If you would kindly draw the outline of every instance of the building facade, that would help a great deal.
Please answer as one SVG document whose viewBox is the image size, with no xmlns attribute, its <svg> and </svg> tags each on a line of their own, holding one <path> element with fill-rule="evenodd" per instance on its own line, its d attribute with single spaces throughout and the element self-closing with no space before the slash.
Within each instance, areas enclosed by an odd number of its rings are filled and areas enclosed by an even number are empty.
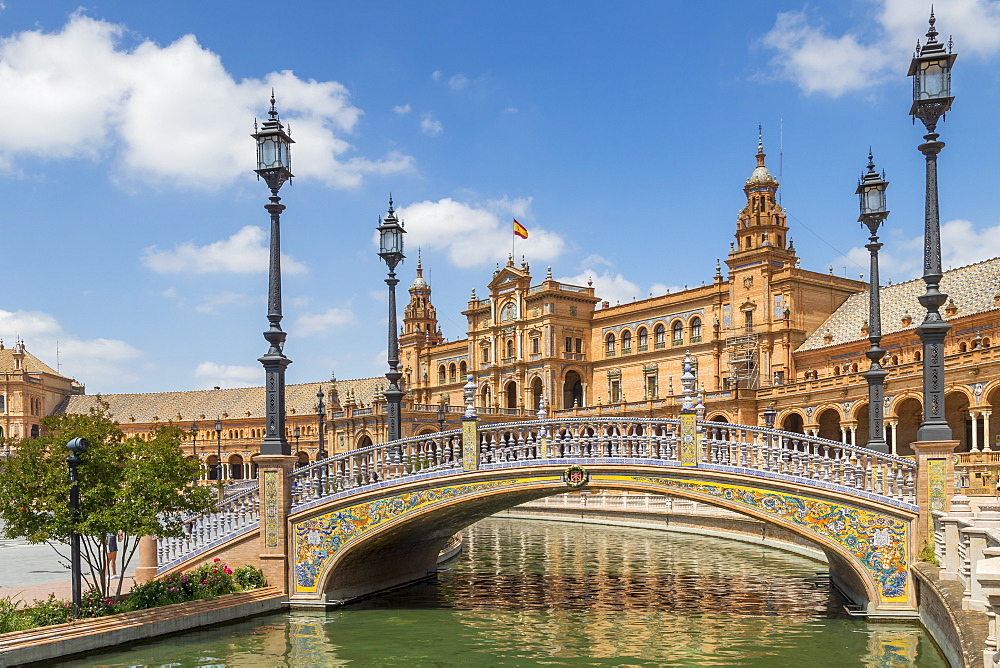
<svg viewBox="0 0 1000 668">
<path fill-rule="evenodd" d="M 680 407 L 682 362 L 687 354 L 692 358 L 708 420 L 759 425 L 768 406 L 777 410 L 776 427 L 858 445 L 867 443 L 867 415 L 868 284 L 801 267 L 761 142 L 755 163 L 743 187 L 744 205 L 737 217 L 726 257 L 701 285 L 625 304 L 602 302 L 592 286 L 569 285 L 553 279 L 551 268 L 537 281 L 526 261 L 496 267 L 481 299 L 474 290 L 465 308 L 466 336 L 449 341 L 443 337 L 420 259 L 404 310 L 399 342 L 405 396 L 402 407 L 403 437 L 458 427 L 463 408 L 462 391 L 471 375 L 481 420 L 494 422 L 533 418 L 544 399 L 549 415 L 633 415 L 675 418 Z M 992 345 L 1000 319 L 1000 257 L 946 272 L 940 288 L 951 297 L 943 313 L 952 326 L 946 340 L 947 417 L 959 446 L 964 482 L 972 488 L 992 485 L 1000 458 L 993 445 L 1000 432 L 1000 361 Z M 263 388 L 104 396 L 126 433 L 142 434 L 167 421 L 192 432 L 189 445 L 209 477 L 248 477 L 263 433 Z M 386 439 L 383 377 L 287 386 L 287 437 L 303 463 L 314 461 L 319 448 L 318 390 L 325 394 L 324 435 L 326 452 L 339 452 Z M 893 452 L 907 456 L 921 420 L 921 347 L 915 331 L 924 313 L 917 300 L 924 282 L 917 280 L 882 288 L 882 346 L 886 351 L 885 419 L 887 439 Z M 57 411 L 84 412 L 96 399 L 68 391 Z"/>
</svg>

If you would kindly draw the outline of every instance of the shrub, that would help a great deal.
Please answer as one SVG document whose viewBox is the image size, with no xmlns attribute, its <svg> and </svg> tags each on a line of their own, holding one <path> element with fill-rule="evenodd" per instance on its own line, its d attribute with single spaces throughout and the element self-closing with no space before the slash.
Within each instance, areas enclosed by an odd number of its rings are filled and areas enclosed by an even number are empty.
<svg viewBox="0 0 1000 668">
<path fill-rule="evenodd" d="M 57 599 L 53 593 L 49 597 L 46 601 L 34 601 L 34 605 L 27 607 L 24 611 L 25 618 L 29 624 L 29 628 L 39 626 L 44 626 L 65 623 L 73 620 L 72 603 Z"/>
<path fill-rule="evenodd" d="M 114 599 L 103 596 L 97 589 L 91 589 L 82 595 L 81 602 L 80 617 L 84 618 L 101 617 L 125 611 L 126 607 L 125 603 L 116 603 Z"/>
<path fill-rule="evenodd" d="M 130 610 L 139 610 L 188 601 L 197 598 L 192 576 L 181 573 L 173 573 L 160 580 L 154 580 L 146 583 L 134 585 L 129 594 L 125 607 Z"/>
<path fill-rule="evenodd" d="M 23 610 L 19 610 L 19 602 L 9 596 L 4 598 L 0 599 L 0 633 L 5 633 L 22 630 L 30 628 L 30 624 L 24 617 Z"/>
<path fill-rule="evenodd" d="M 213 562 L 204 564 L 188 575 L 194 584 L 194 598 L 204 598 L 236 592 L 240 590 L 232 570 L 217 557 Z"/>
<path fill-rule="evenodd" d="M 233 574 L 237 583 L 242 590 L 248 590 L 265 587 L 267 583 L 261 569 L 248 565 L 236 569 Z"/>
</svg>

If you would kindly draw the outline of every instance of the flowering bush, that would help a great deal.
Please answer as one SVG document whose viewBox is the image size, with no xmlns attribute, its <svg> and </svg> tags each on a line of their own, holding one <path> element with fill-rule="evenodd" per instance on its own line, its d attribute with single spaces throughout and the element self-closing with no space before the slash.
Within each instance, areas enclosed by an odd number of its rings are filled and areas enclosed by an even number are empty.
<svg viewBox="0 0 1000 668">
<path fill-rule="evenodd" d="M 266 586 L 266 581 L 262 572 L 259 568 L 247 565 L 236 569 L 233 574 L 236 581 L 242 590 L 247 590 L 259 588 Z"/>
<path fill-rule="evenodd" d="M 240 568 L 235 572 L 219 559 L 215 560 L 187 573 L 173 573 L 161 579 L 142 584 L 134 585 L 129 594 L 127 603 L 128 609 L 135 610 L 161 606 L 257 588 L 265 584 L 264 577 L 260 569 L 250 566 Z"/>
<path fill-rule="evenodd" d="M 72 603 L 57 599 L 53 593 L 44 601 L 36 600 L 32 606 L 26 608 L 23 612 L 24 617 L 27 621 L 30 628 L 34 627 L 65 623 L 73 619 Z"/>
<path fill-rule="evenodd" d="M 233 571 L 217 557 L 212 563 L 204 564 L 189 574 L 195 583 L 195 598 L 204 598 L 236 592 L 240 589 L 233 575 Z"/>
</svg>

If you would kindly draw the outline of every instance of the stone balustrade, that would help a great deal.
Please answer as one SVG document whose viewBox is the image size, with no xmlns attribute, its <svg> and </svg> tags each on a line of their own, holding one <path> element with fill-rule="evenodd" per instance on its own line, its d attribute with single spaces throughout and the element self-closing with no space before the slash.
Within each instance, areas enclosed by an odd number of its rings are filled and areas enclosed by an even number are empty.
<svg viewBox="0 0 1000 668">
<path fill-rule="evenodd" d="M 183 535 L 179 537 L 160 537 L 157 541 L 157 563 L 159 573 L 168 570 L 174 561 L 185 557 L 196 550 L 217 542 L 222 542 L 250 527 L 259 524 L 260 514 L 259 489 L 256 483 L 239 492 L 225 498 L 222 503 L 217 504 L 212 512 L 191 516 L 183 521 Z"/>
</svg>

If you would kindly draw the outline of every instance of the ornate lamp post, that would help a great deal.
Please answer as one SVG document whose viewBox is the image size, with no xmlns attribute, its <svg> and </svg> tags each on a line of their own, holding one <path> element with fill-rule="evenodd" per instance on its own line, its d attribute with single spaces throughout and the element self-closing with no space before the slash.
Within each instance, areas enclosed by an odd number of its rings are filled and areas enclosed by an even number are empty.
<svg viewBox="0 0 1000 668">
<path fill-rule="evenodd" d="M 215 425 L 215 429 L 217 436 L 217 453 L 216 476 L 218 491 L 218 499 L 221 504 L 223 497 L 222 472 L 221 451 L 221 440 L 222 426 L 221 419 L 217 418 Z"/>
<path fill-rule="evenodd" d="M 763 413 L 765 424 L 766 429 L 773 429 L 774 427 L 777 414 L 777 410 L 772 402 Z"/>
<path fill-rule="evenodd" d="M 316 394 L 318 401 L 317 409 L 319 434 L 318 437 L 318 451 L 317 456 L 318 460 L 322 460 L 326 458 L 325 444 L 324 423 L 325 415 L 324 394 L 321 387 Z"/>
<path fill-rule="evenodd" d="M 257 175 L 265 181 L 271 192 L 269 203 L 264 207 L 270 215 L 270 244 L 268 310 L 269 329 L 263 335 L 270 346 L 266 354 L 259 359 L 265 370 L 266 412 L 266 426 L 265 437 L 260 448 L 260 454 L 279 455 L 291 455 L 290 448 L 284 433 L 285 405 L 285 369 L 291 362 L 283 353 L 283 346 L 286 336 L 279 325 L 282 319 L 280 259 L 280 214 L 285 208 L 277 194 L 282 185 L 293 177 L 290 171 L 290 146 L 293 141 L 285 131 L 278 117 L 272 90 L 269 118 L 258 129 L 255 121 L 255 133 L 251 136 L 257 141 Z"/>
<path fill-rule="evenodd" d="M 858 220 L 868 228 L 871 234 L 866 248 L 870 251 L 869 330 L 870 349 L 864 354 L 870 361 L 870 367 L 864 374 L 868 382 L 869 426 L 867 448 L 888 454 L 889 448 L 884 435 L 883 405 L 884 397 L 884 381 L 888 373 L 880 363 L 886 352 L 880 346 L 881 332 L 880 289 L 878 252 L 882 245 L 878 240 L 878 229 L 887 216 L 885 192 L 888 182 L 875 171 L 872 155 L 870 151 L 867 171 L 860 180 L 856 191 L 860 201 L 860 215 Z"/>
<path fill-rule="evenodd" d="M 437 415 L 437 420 L 439 423 L 439 432 L 443 432 L 446 419 L 446 401 L 444 396 L 442 396 L 438 404 Z"/>
<path fill-rule="evenodd" d="M 952 432 L 945 417 L 943 343 L 946 334 L 951 326 L 940 316 L 939 309 L 947 300 L 947 295 L 939 292 L 939 283 L 942 277 L 937 177 L 937 155 L 946 144 L 937 140 L 939 135 L 935 131 L 938 120 L 950 109 L 953 99 L 950 89 L 951 68 L 957 56 L 938 42 L 934 16 L 931 12 L 926 44 L 918 47 L 907 74 L 913 77 L 913 101 L 909 115 L 922 121 L 927 131 L 922 144 L 917 147 L 925 157 L 926 167 L 925 195 L 924 280 L 927 291 L 917 299 L 926 309 L 925 319 L 916 329 L 922 344 L 923 382 L 923 421 L 917 433 L 917 441 L 940 441 L 951 440 Z"/>
<path fill-rule="evenodd" d="M 301 431 L 300 426 L 296 425 L 293 431 L 293 435 L 295 439 L 296 453 L 299 451 L 299 440 L 301 435 Z"/>
<path fill-rule="evenodd" d="M 394 272 L 395 268 L 404 257 L 403 250 L 403 235 L 405 231 L 395 215 L 390 195 L 388 212 L 385 218 L 380 219 L 378 229 L 380 241 L 380 250 L 379 255 L 387 264 L 389 271 L 386 281 L 389 292 L 388 358 L 389 371 L 385 375 L 389 382 L 389 387 L 383 393 L 387 402 L 387 416 L 388 440 L 392 441 L 400 439 L 400 402 L 404 393 L 399 387 L 398 381 L 403 376 L 399 370 L 395 290 L 398 280 Z"/>
<path fill-rule="evenodd" d="M 71 593 L 74 616 L 79 617 L 82 599 L 81 576 L 81 553 L 80 536 L 76 529 L 79 518 L 80 505 L 77 468 L 82 462 L 79 456 L 89 448 L 89 442 L 84 438 L 78 437 L 69 441 L 66 446 L 70 453 L 67 459 L 69 471 L 70 492 L 68 506 L 70 511 L 71 527 L 70 539 L 71 545 Z"/>
</svg>

